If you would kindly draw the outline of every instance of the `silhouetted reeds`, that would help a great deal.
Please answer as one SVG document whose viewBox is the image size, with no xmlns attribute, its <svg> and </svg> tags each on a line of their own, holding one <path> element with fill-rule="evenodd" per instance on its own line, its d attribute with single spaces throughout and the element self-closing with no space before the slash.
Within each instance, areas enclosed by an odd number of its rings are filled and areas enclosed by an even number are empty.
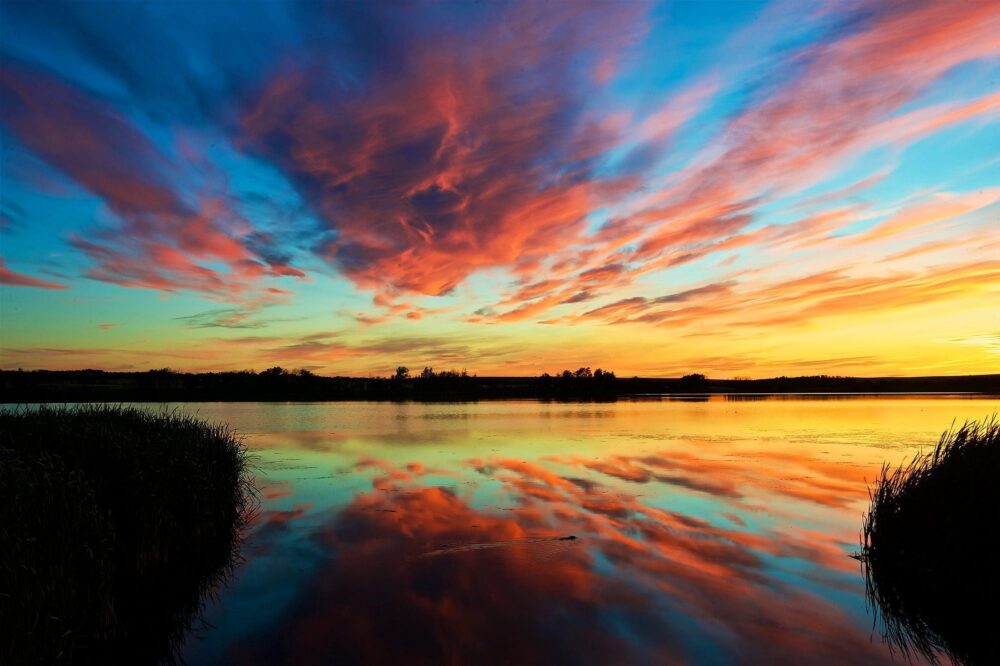
<svg viewBox="0 0 1000 666">
<path fill-rule="evenodd" d="M 863 521 L 860 556 L 866 579 L 868 600 L 877 620 L 881 615 L 884 640 L 907 656 L 920 655 L 934 662 L 943 654 L 959 664 L 997 663 L 1000 647 L 997 625 L 1000 588 L 998 522 L 1000 515 L 1000 426 L 995 417 L 981 423 L 970 422 L 944 433 L 934 450 L 894 469 L 886 465 L 870 491 L 871 506 Z"/>
<path fill-rule="evenodd" d="M 246 450 L 230 430 L 175 413 L 155 413 L 128 407 L 90 406 L 73 408 L 0 410 L 0 654 L 0 663 L 151 663 L 174 660 L 186 633 L 196 622 L 207 594 L 229 575 L 238 561 L 238 544 L 257 501 L 248 475 Z"/>
</svg>

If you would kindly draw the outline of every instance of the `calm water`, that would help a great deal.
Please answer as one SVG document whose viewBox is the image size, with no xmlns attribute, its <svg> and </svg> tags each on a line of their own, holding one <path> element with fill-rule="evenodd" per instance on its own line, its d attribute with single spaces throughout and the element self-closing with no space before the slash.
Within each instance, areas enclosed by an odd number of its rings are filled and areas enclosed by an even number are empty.
<svg viewBox="0 0 1000 666">
<path fill-rule="evenodd" d="M 180 404 L 180 409 L 236 426 L 256 453 L 263 508 L 243 551 L 248 561 L 206 614 L 213 628 L 190 640 L 183 657 L 191 664 L 318 664 L 365 661 L 381 663 L 888 663 L 891 657 L 872 632 L 858 563 L 852 559 L 870 481 L 884 461 L 899 462 L 932 444 L 953 419 L 980 418 L 1000 409 L 1000 400 L 939 398 L 719 399 L 698 402 L 674 401 L 557 404 L 529 401 L 468 404 Z"/>
</svg>

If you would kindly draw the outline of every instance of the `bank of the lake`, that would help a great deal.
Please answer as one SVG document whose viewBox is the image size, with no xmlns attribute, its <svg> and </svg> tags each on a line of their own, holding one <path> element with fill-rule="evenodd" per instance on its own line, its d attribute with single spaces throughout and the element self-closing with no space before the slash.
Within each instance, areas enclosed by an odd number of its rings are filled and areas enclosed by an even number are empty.
<svg viewBox="0 0 1000 666">
<path fill-rule="evenodd" d="M 156 402 L 253 401 L 333 401 L 368 400 L 461 401 L 494 399 L 607 400 L 653 395 L 886 394 L 972 394 L 1000 396 L 1000 374 L 956 376 L 859 378 L 830 376 L 784 377 L 765 379 L 717 379 L 694 373 L 678 378 L 619 377 L 608 370 L 585 368 L 534 377 L 482 377 L 462 372 L 407 371 L 392 377 L 326 377 L 309 372 L 273 368 L 260 372 L 183 373 L 166 369 L 141 372 L 0 370 L 0 403 L 149 401 Z"/>
<path fill-rule="evenodd" d="M 111 406 L 81 406 L 72 408 L 0 409 L 0 590 L 0 662 L 9 664 L 62 663 L 134 664 L 173 660 L 195 624 L 206 594 L 228 577 L 238 560 L 238 544 L 255 503 L 244 446 L 230 429 L 175 412 Z"/>
</svg>

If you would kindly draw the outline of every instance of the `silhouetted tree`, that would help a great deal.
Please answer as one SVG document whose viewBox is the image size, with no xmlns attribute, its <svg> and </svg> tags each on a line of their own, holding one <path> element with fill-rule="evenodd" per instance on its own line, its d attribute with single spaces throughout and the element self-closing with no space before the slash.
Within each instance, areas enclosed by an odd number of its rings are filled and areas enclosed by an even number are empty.
<svg viewBox="0 0 1000 666">
<path fill-rule="evenodd" d="M 607 384 L 615 379 L 615 373 L 612 371 L 605 371 L 600 368 L 598 368 L 593 375 L 594 380 L 602 384 Z"/>
<path fill-rule="evenodd" d="M 699 391 L 707 389 L 708 385 L 707 379 L 704 374 L 696 373 L 695 373 L 682 376 L 680 383 L 685 390 L 692 391 Z"/>
<path fill-rule="evenodd" d="M 409 378 L 409 369 L 404 366 L 398 366 L 394 378 L 395 380 L 400 381 L 405 380 Z"/>
</svg>

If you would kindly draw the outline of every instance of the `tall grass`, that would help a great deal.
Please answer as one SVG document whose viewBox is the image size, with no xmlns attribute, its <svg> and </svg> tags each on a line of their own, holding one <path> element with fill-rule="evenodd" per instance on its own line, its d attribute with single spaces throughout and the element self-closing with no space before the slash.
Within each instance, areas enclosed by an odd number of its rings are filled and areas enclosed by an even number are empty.
<svg viewBox="0 0 1000 666">
<path fill-rule="evenodd" d="M 970 422 L 944 433 L 932 452 L 915 456 L 910 462 L 894 469 L 886 465 L 870 491 L 871 503 L 862 525 L 860 555 L 866 580 L 867 596 L 877 622 L 881 617 L 884 640 L 908 658 L 919 654 L 935 663 L 943 655 L 958 664 L 996 663 L 1000 655 L 1000 595 L 1000 428 L 996 416 L 982 422 Z"/>
<path fill-rule="evenodd" d="M 256 505 L 245 449 L 231 430 L 176 413 L 155 413 L 135 408 L 96 405 L 72 408 L 19 409 L 0 411 L 0 663 L 149 663 L 174 660 L 188 630 L 196 624 L 207 593 L 228 577 L 238 562 L 238 544 Z"/>
</svg>

